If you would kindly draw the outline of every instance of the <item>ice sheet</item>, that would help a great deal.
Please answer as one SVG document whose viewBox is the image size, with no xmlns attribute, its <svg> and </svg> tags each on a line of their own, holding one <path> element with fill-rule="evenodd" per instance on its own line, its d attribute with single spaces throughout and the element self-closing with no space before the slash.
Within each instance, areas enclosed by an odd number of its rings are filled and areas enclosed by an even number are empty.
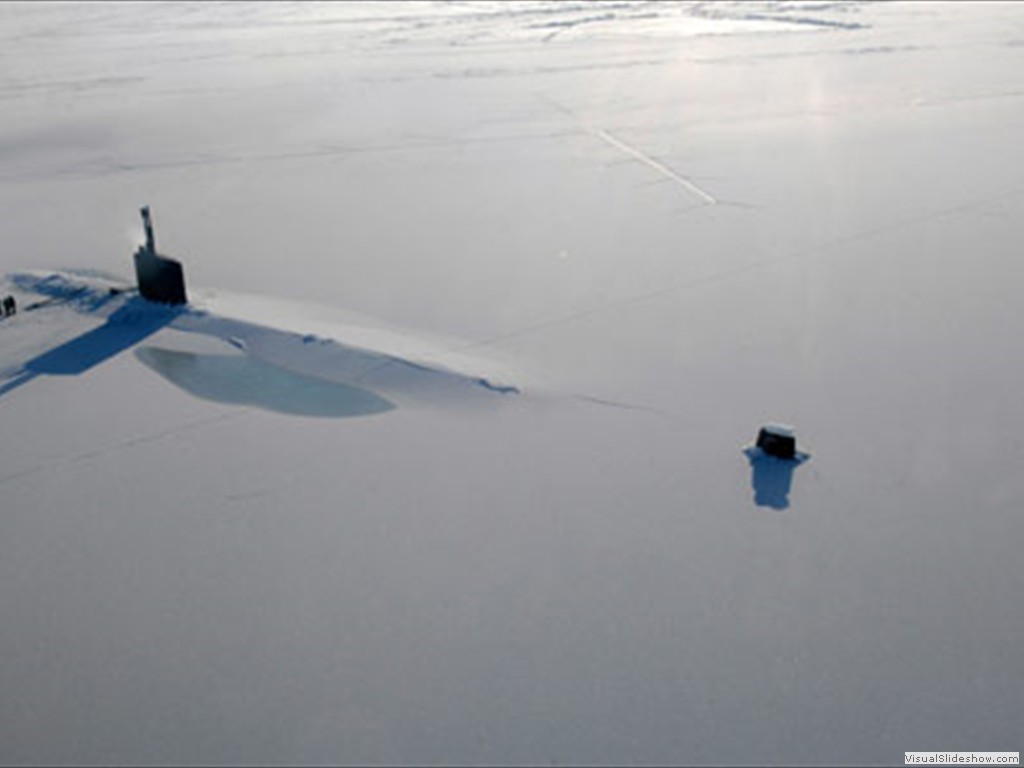
<svg viewBox="0 0 1024 768">
<path fill-rule="evenodd" d="M 1020 362 L 1024 7 L 1016 3 L 555 3 L 0 4 L 0 274 L 93 269 L 96 305 L 53 305 L 0 321 L 0 759 L 11 764 L 890 764 L 909 749 L 1019 750 L 1024 508 L 1024 366 Z M 141 204 L 153 206 L 159 246 L 184 263 L 195 307 L 147 326 L 125 293 Z M 814 459 L 798 465 L 752 464 L 742 451 L 763 423 L 790 422 Z M 397 366 L 380 378 L 338 375 L 339 354 L 355 366 L 381 354 L 454 372 L 465 386 L 435 387 Z M 473 383 L 494 362 L 519 396 Z"/>
</svg>

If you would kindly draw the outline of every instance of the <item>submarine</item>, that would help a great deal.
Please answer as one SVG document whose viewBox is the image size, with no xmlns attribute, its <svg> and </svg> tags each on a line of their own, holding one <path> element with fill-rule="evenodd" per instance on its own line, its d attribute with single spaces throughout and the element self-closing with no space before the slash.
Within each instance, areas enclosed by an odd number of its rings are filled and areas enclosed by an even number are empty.
<svg viewBox="0 0 1024 768">
<path fill-rule="evenodd" d="M 134 262 L 139 293 L 143 298 L 154 302 L 171 305 L 182 305 L 188 303 L 182 264 L 176 260 L 157 253 L 149 206 L 143 206 L 140 211 L 144 223 L 146 242 L 137 249 L 134 255 Z"/>
</svg>

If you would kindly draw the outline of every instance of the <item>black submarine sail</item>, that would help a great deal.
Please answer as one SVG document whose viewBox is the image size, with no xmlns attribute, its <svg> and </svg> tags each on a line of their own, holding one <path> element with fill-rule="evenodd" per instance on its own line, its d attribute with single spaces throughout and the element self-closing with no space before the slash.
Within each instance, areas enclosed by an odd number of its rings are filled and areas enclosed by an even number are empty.
<svg viewBox="0 0 1024 768">
<path fill-rule="evenodd" d="M 145 206 L 141 210 L 147 241 L 135 251 L 134 261 L 139 292 L 142 297 L 148 300 L 166 304 L 179 305 L 187 303 L 183 269 L 181 263 L 176 260 L 160 255 L 156 252 L 154 236 L 149 207 Z"/>
</svg>

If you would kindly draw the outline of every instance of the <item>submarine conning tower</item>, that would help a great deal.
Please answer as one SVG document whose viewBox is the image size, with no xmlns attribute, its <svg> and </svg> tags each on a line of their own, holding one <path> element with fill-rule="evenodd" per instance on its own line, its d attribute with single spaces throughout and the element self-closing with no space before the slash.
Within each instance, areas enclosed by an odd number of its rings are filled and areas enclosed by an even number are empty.
<svg viewBox="0 0 1024 768">
<path fill-rule="evenodd" d="M 157 253 L 149 206 L 144 206 L 141 211 L 147 241 L 135 251 L 134 258 L 139 294 L 147 300 L 166 304 L 179 305 L 187 303 L 183 269 L 180 262 Z"/>
</svg>

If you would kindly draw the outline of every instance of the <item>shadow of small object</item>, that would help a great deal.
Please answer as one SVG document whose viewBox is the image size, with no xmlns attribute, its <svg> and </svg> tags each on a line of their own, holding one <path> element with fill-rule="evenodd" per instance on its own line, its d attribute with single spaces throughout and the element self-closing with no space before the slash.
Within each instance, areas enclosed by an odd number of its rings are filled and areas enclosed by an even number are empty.
<svg viewBox="0 0 1024 768">
<path fill-rule="evenodd" d="M 64 376 L 75 376 L 80 375 L 103 363 L 155 333 L 173 321 L 181 310 L 156 305 L 134 296 L 112 313 L 104 324 L 47 351 L 26 362 L 17 374 L 0 386 L 0 397 L 41 375 Z"/>
<path fill-rule="evenodd" d="M 136 357 L 145 365 L 172 383 L 195 397 L 227 404 L 249 406 L 289 415 L 316 417 L 345 418 L 378 414 L 395 409 L 394 404 L 371 391 L 344 383 L 332 382 L 287 370 L 244 354 L 213 354 L 188 352 L 156 347 L 143 347 L 135 351 Z"/>
<path fill-rule="evenodd" d="M 795 459 L 784 459 L 769 455 L 754 445 L 744 449 L 752 470 L 751 484 L 754 490 L 755 505 L 780 510 L 789 508 L 789 494 L 791 490 L 793 474 L 796 468 L 811 458 L 808 453 L 797 452 Z"/>
<path fill-rule="evenodd" d="M 517 387 L 512 385 L 504 385 L 491 382 L 487 377 L 480 377 L 476 379 L 476 383 L 482 387 L 493 392 L 504 395 L 513 394 L 521 394 L 521 390 Z"/>
</svg>

